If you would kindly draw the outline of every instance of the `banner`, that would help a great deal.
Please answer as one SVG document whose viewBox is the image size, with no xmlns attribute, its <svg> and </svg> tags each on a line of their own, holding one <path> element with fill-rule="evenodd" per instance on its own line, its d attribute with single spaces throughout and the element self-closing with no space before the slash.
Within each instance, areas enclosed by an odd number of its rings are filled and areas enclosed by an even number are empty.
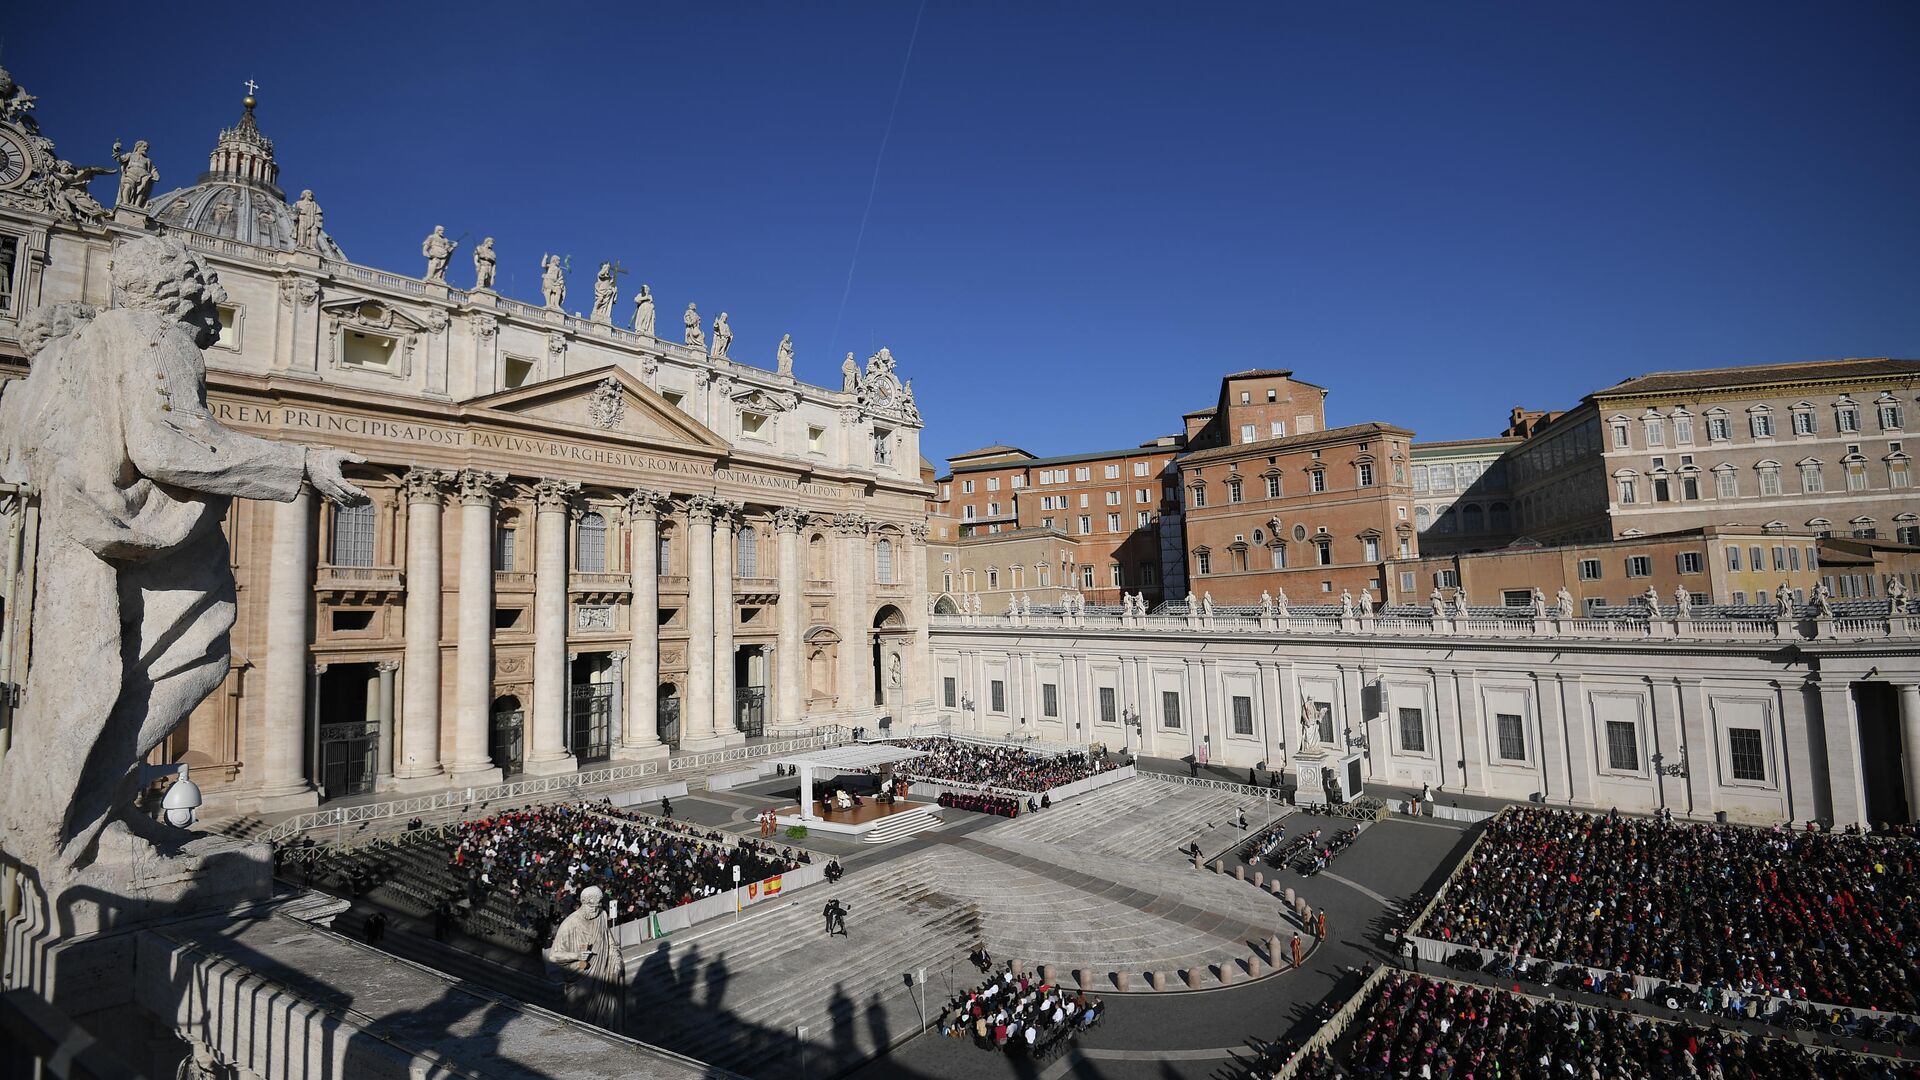
<svg viewBox="0 0 1920 1080">
<path fill-rule="evenodd" d="M 780 894 L 782 886 L 782 875 L 775 875 L 766 879 L 763 883 L 765 896 L 769 899 Z"/>
</svg>

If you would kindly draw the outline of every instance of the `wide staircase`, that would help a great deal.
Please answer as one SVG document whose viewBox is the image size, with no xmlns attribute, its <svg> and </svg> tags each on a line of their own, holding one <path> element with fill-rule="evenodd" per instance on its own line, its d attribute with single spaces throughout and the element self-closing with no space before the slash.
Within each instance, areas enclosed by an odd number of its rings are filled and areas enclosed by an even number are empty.
<svg viewBox="0 0 1920 1080">
<path fill-rule="evenodd" d="M 802 897 L 778 908 L 756 907 L 739 924 L 708 933 L 697 929 L 649 944 L 629 954 L 629 1035 L 756 1078 L 803 1076 L 799 1029 L 806 1028 L 805 1076 L 832 1075 L 921 1029 L 917 990 L 908 981 L 924 968 L 928 973 L 927 1007 L 937 1011 L 954 989 L 971 984 L 977 975 L 963 958 L 981 936 L 976 906 L 931 884 L 937 851 L 922 851 L 853 872 L 836 887 L 809 888 Z M 822 906 L 835 895 L 850 907 L 847 937 L 826 938 Z"/>
<path fill-rule="evenodd" d="M 937 809 L 929 808 L 922 810 L 891 815 L 879 825 L 861 836 L 861 842 L 867 844 L 882 844 L 941 827 L 945 823 L 941 813 Z"/>
<path fill-rule="evenodd" d="M 1244 809 L 1251 830 L 1266 824 L 1271 805 L 1245 794 L 1204 787 L 1191 787 L 1135 778 L 1103 788 L 1038 813 L 1028 813 L 992 829 L 992 834 L 1021 840 L 1065 845 L 1077 851 L 1160 861 L 1185 861 L 1184 848 L 1196 841 L 1207 856 L 1211 858 L 1248 835 L 1235 825 L 1237 811 Z"/>
<path fill-rule="evenodd" d="M 316 865 L 312 883 L 407 916 L 428 920 L 439 903 L 465 899 L 465 880 L 448 864 L 453 844 L 435 836 L 423 836 L 331 854 Z M 518 925 L 506 890 L 495 890 L 470 910 L 462 910 L 458 924 L 463 932 L 503 949 L 524 951 L 531 946 L 531 931 Z M 281 877 L 302 884 L 306 880 L 297 861 L 281 868 Z"/>
</svg>

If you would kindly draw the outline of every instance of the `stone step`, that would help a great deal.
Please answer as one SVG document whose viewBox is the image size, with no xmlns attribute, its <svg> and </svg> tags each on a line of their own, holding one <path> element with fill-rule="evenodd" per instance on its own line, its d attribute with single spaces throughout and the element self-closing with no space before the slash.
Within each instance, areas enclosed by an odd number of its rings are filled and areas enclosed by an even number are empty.
<svg viewBox="0 0 1920 1080">
<path fill-rule="evenodd" d="M 892 815 L 880 825 L 862 835 L 861 842 L 867 844 L 881 844 L 904 838 L 913 834 L 940 828 L 945 824 L 941 815 L 931 810 L 924 810 L 913 813 Z"/>
</svg>

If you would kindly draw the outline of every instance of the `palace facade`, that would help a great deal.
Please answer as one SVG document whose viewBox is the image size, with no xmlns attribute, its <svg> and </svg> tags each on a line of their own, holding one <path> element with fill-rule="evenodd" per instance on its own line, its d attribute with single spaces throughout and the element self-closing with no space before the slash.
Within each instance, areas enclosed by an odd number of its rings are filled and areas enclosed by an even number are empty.
<svg viewBox="0 0 1920 1080">
<path fill-rule="evenodd" d="M 227 291 L 221 340 L 207 352 L 209 406 L 220 421 L 248 433 L 353 451 L 367 460 L 348 474 L 372 496 L 367 505 L 334 509 L 309 493 L 288 504 L 237 502 L 226 522 L 239 591 L 231 674 L 166 747 L 167 759 L 190 763 L 213 808 L 269 811 L 378 792 L 432 789 L 737 744 L 759 734 L 914 715 L 931 703 L 924 547 L 928 488 L 919 476 L 919 414 L 886 349 L 859 366 L 848 355 L 838 388 L 796 381 L 790 344 L 764 348 L 771 370 L 730 358 L 724 320 L 708 334 L 690 305 L 685 343 L 654 337 L 651 294 L 616 326 L 604 267 L 589 317 L 567 311 L 558 259 L 543 282 L 546 304 L 523 303 L 491 288 L 491 244 L 471 290 L 446 283 L 444 255 L 420 279 L 354 264 L 323 229 L 312 193 L 290 201 L 250 97 L 193 186 L 143 198 L 123 185 L 117 209 L 96 203 L 21 108 L 0 129 L 27 161 L 0 184 L 0 381 L 26 373 L 21 321 L 39 306 L 74 301 L 109 306 L 107 269 L 117 240 L 152 231 L 178 237 L 202 254 Z M 16 611 L 32 594 L 19 579 L 6 585 Z"/>
</svg>

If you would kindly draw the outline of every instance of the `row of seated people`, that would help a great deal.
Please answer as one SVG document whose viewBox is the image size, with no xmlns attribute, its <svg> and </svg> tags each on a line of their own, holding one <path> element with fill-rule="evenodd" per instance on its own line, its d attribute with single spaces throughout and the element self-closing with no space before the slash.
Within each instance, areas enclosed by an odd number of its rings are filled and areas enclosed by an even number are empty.
<svg viewBox="0 0 1920 1080">
<path fill-rule="evenodd" d="M 1037 792 L 1082 780 L 1117 767 L 1113 762 L 1072 751 L 1051 757 L 1016 747 L 981 745 L 938 737 L 894 740 L 896 745 L 928 752 L 924 756 L 900 763 L 898 771 L 923 779 Z"/>
<path fill-rule="evenodd" d="M 888 777 L 880 780 L 877 789 L 870 793 L 863 793 L 842 782 L 828 781 L 815 786 L 815 800 L 820 806 L 820 812 L 824 815 L 830 815 L 835 811 L 850 811 L 865 806 L 869 798 L 879 804 L 891 806 L 898 802 L 907 800 L 911 785 L 907 780 Z"/>
<path fill-rule="evenodd" d="M 952 1038 L 970 1037 L 983 1049 L 1002 1049 L 1042 1058 L 1062 1050 L 1069 1039 L 1099 1023 L 1104 1011 L 1103 1000 L 1007 971 L 997 974 L 978 987 L 952 999 L 946 1007 L 940 1030 Z"/>
<path fill-rule="evenodd" d="M 964 810 L 1009 818 L 1015 817 L 1021 812 L 1021 802 L 1017 797 L 981 793 L 957 792 L 943 792 L 937 800 L 940 807 Z"/>
<path fill-rule="evenodd" d="M 731 890 L 734 866 L 739 866 L 741 882 L 755 882 L 796 868 L 809 860 L 807 854 L 743 839 L 730 847 L 720 833 L 689 836 L 679 825 L 603 805 L 569 804 L 509 811 L 469 822 L 457 831 L 448 863 L 469 882 L 469 898 L 481 903 L 494 891 L 504 889 L 515 912 L 531 909 L 529 915 L 572 909 L 584 888 L 597 884 L 616 906 L 617 921 L 625 922 Z"/>
<path fill-rule="evenodd" d="M 1920 846 L 1909 838 L 1691 824 L 1515 807 L 1490 822 L 1472 858 L 1461 867 L 1431 918 L 1414 932 L 1457 944 L 1752 994 L 1767 993 L 1818 1003 L 1911 1013 L 1920 1012 Z"/>
<path fill-rule="evenodd" d="M 1524 1077 L 1613 1080 L 1920 1080 L 1920 1064 L 1809 1047 L 1783 1039 L 1752 1038 L 1720 1028 L 1656 1021 L 1628 1012 L 1586 1007 L 1396 972 L 1379 984 L 1351 1027 L 1327 1050 L 1310 1053 L 1297 1065 L 1294 1080 L 1415 1080 L 1488 1080 Z M 1263 1060 L 1251 1071 L 1256 1078 L 1275 1076 L 1282 1062 Z"/>
</svg>

